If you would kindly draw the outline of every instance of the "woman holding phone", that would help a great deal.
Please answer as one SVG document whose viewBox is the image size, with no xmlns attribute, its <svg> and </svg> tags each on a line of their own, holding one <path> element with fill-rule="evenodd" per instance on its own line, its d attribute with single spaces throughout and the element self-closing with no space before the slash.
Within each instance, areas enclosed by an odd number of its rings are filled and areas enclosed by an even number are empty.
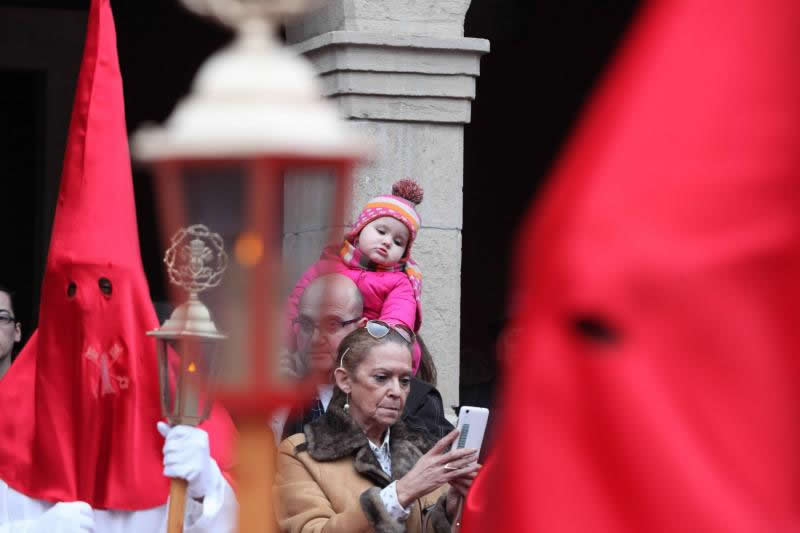
<svg viewBox="0 0 800 533">
<path fill-rule="evenodd" d="M 301 532 L 351 532 L 372 531 L 449 532 L 461 496 L 465 495 L 478 471 L 477 452 L 473 449 L 449 450 L 459 433 L 455 430 L 436 442 L 426 433 L 419 433 L 404 425 L 400 419 L 409 390 L 412 367 L 413 334 L 403 326 L 394 327 L 380 321 L 371 321 L 344 338 L 338 349 L 339 366 L 335 372 L 336 391 L 324 416 L 305 426 L 304 433 L 288 437 L 280 446 L 276 482 L 278 520 L 282 531 Z"/>
</svg>

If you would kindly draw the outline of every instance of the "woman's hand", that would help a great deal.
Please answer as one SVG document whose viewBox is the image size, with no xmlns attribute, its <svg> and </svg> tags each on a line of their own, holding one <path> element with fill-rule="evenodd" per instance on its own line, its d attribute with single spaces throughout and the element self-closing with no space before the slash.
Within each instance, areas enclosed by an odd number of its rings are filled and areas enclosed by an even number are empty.
<svg viewBox="0 0 800 533">
<path fill-rule="evenodd" d="M 448 451 L 452 444 L 458 436 L 459 431 L 455 429 L 435 444 L 431 450 L 421 457 L 412 469 L 396 483 L 398 501 L 403 507 L 407 507 L 414 500 L 434 490 L 445 483 L 454 483 L 459 487 L 456 491 L 464 490 L 465 494 L 480 467 L 476 462 L 477 458 L 477 450 L 471 449 L 460 449 L 452 451 Z"/>
<path fill-rule="evenodd" d="M 474 480 L 477 476 L 478 470 L 476 470 L 462 476 L 452 479 L 449 483 L 451 487 L 450 492 L 454 492 L 458 496 L 466 497 L 467 494 L 472 485 Z M 478 469 L 483 465 L 478 464 Z"/>
<path fill-rule="evenodd" d="M 465 498 L 473 482 L 477 475 L 477 470 L 468 474 L 455 478 L 450 481 L 450 488 L 448 491 L 446 499 L 446 514 L 452 523 L 458 508 L 459 501 L 463 498 Z M 481 464 L 477 466 L 480 468 Z"/>
</svg>

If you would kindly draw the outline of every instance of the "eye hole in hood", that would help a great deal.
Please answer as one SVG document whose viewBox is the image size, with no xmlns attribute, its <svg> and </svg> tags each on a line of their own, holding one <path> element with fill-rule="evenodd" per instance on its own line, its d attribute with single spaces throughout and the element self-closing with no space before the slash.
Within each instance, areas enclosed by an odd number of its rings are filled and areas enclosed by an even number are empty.
<svg viewBox="0 0 800 533">
<path fill-rule="evenodd" d="M 112 284 L 109 279 L 105 277 L 98 278 L 98 285 L 101 291 L 105 296 L 110 297 L 112 293 Z"/>
<path fill-rule="evenodd" d="M 611 324 L 602 316 L 591 314 L 578 314 L 572 318 L 572 329 L 580 338 L 601 346 L 608 347 L 616 347 L 621 340 L 621 332 Z"/>
<path fill-rule="evenodd" d="M 67 295 L 70 299 L 74 297 L 77 290 L 77 285 L 74 281 L 70 281 L 67 288 Z"/>
</svg>

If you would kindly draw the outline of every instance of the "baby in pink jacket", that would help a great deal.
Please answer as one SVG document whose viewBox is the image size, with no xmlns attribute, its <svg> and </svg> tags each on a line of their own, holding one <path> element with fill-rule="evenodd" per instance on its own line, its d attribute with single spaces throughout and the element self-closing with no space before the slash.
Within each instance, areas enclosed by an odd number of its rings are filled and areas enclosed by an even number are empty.
<svg viewBox="0 0 800 533">
<path fill-rule="evenodd" d="M 363 297 L 365 318 L 379 319 L 391 325 L 404 325 L 414 332 L 418 331 L 421 324 L 421 272 L 410 256 L 411 247 L 419 229 L 421 220 L 414 207 L 422 201 L 423 189 L 412 180 L 405 179 L 395 183 L 392 188 L 392 194 L 375 197 L 367 203 L 350 232 L 346 235 L 343 245 L 326 247 L 319 260 L 304 273 L 289 296 L 287 317 L 290 324 L 297 316 L 299 299 L 306 287 L 316 278 L 324 274 L 339 273 L 350 277 L 357 285 Z M 420 350 L 416 344 L 413 350 L 413 369 L 415 374 L 419 366 Z"/>
</svg>

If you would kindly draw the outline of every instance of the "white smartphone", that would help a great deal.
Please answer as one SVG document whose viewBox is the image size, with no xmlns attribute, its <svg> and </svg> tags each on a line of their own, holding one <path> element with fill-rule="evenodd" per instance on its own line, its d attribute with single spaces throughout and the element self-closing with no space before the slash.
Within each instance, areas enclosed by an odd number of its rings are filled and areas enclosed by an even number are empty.
<svg viewBox="0 0 800 533">
<path fill-rule="evenodd" d="M 462 406 L 460 410 L 457 427 L 460 432 L 458 437 L 453 443 L 451 450 L 463 448 L 472 448 L 478 450 L 479 457 L 489 414 L 489 410 L 485 408 L 469 406 Z"/>
</svg>

